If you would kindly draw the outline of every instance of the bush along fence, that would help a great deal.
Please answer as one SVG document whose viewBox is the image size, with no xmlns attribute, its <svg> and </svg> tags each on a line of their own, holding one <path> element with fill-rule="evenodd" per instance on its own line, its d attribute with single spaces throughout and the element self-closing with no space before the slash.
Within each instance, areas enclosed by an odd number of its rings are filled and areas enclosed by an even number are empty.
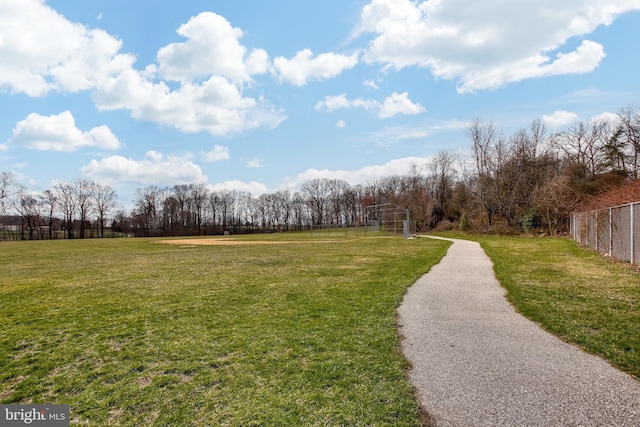
<svg viewBox="0 0 640 427">
<path fill-rule="evenodd" d="M 582 245 L 586 246 L 611 257 L 638 265 L 640 265 L 640 202 L 639 202 L 585 212 L 571 214 L 571 234 L 575 241 Z"/>
</svg>

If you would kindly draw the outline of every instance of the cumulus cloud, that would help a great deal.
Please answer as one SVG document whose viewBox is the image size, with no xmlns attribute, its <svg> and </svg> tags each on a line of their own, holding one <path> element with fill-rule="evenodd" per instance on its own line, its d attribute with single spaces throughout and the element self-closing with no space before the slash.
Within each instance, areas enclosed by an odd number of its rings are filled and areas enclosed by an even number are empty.
<svg viewBox="0 0 640 427">
<path fill-rule="evenodd" d="M 605 56 L 604 46 L 586 39 L 573 51 L 566 47 L 570 40 L 587 35 L 602 25 L 610 25 L 619 14 L 640 9 L 640 0 L 630 0 L 614 3 L 607 0 L 579 0 L 564 3 L 551 0 L 526 0 L 515 2 L 507 0 L 479 0 L 471 3 L 460 0 L 437 1 L 389 0 L 373 0 L 363 8 L 359 27 L 355 34 L 374 34 L 363 57 L 367 63 L 382 63 L 388 68 L 400 69 L 409 66 L 429 67 L 435 77 L 458 81 L 458 91 L 462 93 L 499 87 L 509 83 L 531 78 L 563 74 L 586 73 L 595 69 Z"/>
<path fill-rule="evenodd" d="M 317 111 L 331 112 L 339 109 L 352 108 L 362 108 L 368 111 L 373 112 L 381 119 L 387 119 L 399 114 L 410 115 L 420 114 L 426 111 L 424 107 L 418 103 L 414 103 L 409 99 L 407 91 L 401 94 L 394 92 L 381 103 L 375 100 L 364 100 L 360 98 L 350 100 L 343 94 L 336 96 L 327 96 L 324 101 L 319 101 L 315 107 Z"/>
<path fill-rule="evenodd" d="M 256 128 L 273 128 L 287 118 L 264 98 L 246 96 L 245 92 L 252 82 L 252 75 L 267 73 L 269 66 L 268 56 L 263 49 L 250 50 L 239 43 L 243 31 L 233 27 L 221 16 L 208 12 L 198 15 L 179 28 L 178 33 L 188 40 L 181 43 L 172 43 L 159 50 L 157 56 L 158 64 L 149 64 L 142 70 L 134 69 L 135 59 L 134 55 L 120 53 L 123 43 L 103 30 L 91 30 L 82 25 L 70 22 L 40 0 L 26 0 L 18 2 L 4 2 L 0 4 L 0 89 L 32 96 L 42 96 L 53 90 L 63 92 L 91 91 L 98 110 L 128 110 L 133 118 L 152 122 L 188 133 L 206 131 L 213 135 L 224 135 Z M 170 88 L 169 81 L 179 82 L 176 89 Z"/>
<path fill-rule="evenodd" d="M 286 186 L 289 188 L 298 188 L 304 183 L 315 178 L 342 179 L 352 185 L 365 184 L 374 180 L 396 175 L 402 176 L 408 174 L 413 166 L 420 168 L 432 162 L 432 157 L 405 157 L 407 158 L 395 159 L 381 165 L 372 165 L 356 170 L 332 170 L 326 169 L 322 170 L 314 169 L 309 169 L 299 174 L 294 178 L 289 180 Z"/>
<path fill-rule="evenodd" d="M 359 62 L 359 54 L 346 55 L 333 53 L 324 53 L 319 55 L 314 58 L 311 49 L 305 49 L 296 53 L 294 57 L 290 59 L 282 57 L 278 57 L 274 59 L 274 67 L 279 81 L 289 83 L 298 86 L 304 86 L 310 80 L 324 80 L 336 77 L 346 70 L 354 67 Z"/>
<path fill-rule="evenodd" d="M 392 95 L 385 99 L 378 113 L 378 117 L 384 119 L 392 117 L 399 114 L 410 115 L 414 115 L 422 113 L 426 111 L 426 109 L 418 103 L 413 103 L 408 97 L 408 93 L 406 92 L 399 94 L 395 91 Z"/>
<path fill-rule="evenodd" d="M 178 29 L 177 33 L 188 40 L 186 42 L 170 44 L 160 49 L 157 54 L 158 66 L 157 71 L 163 78 L 178 81 L 184 81 L 207 77 L 211 75 L 217 75 L 225 77 L 233 82 L 240 83 L 251 81 L 253 75 L 266 73 L 269 68 L 269 60 L 267 52 L 262 49 L 255 49 L 249 53 L 247 48 L 239 42 L 245 33 L 239 28 L 232 27 L 231 23 L 223 17 L 211 12 L 204 12 L 192 18 Z"/>
<path fill-rule="evenodd" d="M 212 76 L 202 83 L 184 82 L 179 89 L 172 90 L 163 82 L 155 83 L 148 80 L 141 73 L 134 70 L 130 70 L 105 82 L 94 95 L 94 100 L 98 109 L 103 111 L 123 109 L 131 111 L 132 117 L 139 120 L 150 121 L 173 128 L 185 133 L 193 133 L 205 131 L 213 135 L 224 135 L 261 127 L 274 128 L 286 118 L 263 98 L 257 99 L 244 97 L 241 89 L 221 76 Z"/>
<path fill-rule="evenodd" d="M 206 162 L 212 163 L 229 159 L 230 157 L 229 151 L 228 147 L 218 145 L 214 145 L 213 149 L 208 152 L 202 152 L 201 154 L 203 158 Z"/>
<path fill-rule="evenodd" d="M 542 119 L 544 123 L 553 128 L 561 127 L 572 123 L 578 120 L 578 115 L 574 113 L 563 110 L 559 110 L 549 115 L 543 115 Z"/>
<path fill-rule="evenodd" d="M 121 147 L 120 142 L 107 126 L 101 126 L 95 127 L 85 132 L 76 127 L 75 119 L 70 111 L 65 111 L 57 115 L 45 116 L 34 113 L 30 114 L 23 120 L 16 124 L 9 142 L 30 148 L 43 151 L 73 152 L 83 147 L 95 147 L 107 150 L 115 150 Z"/>
<path fill-rule="evenodd" d="M 203 175 L 201 168 L 186 157 L 166 156 L 154 150 L 147 152 L 143 160 L 136 160 L 117 155 L 110 156 L 99 160 L 94 159 L 80 170 L 84 175 L 101 182 L 105 182 L 112 185 L 116 185 L 120 183 L 127 183 L 149 185 L 169 185 L 195 183 L 207 183 L 207 177 Z"/>
<path fill-rule="evenodd" d="M 344 120 L 340 120 L 336 123 L 336 127 L 341 128 L 345 128 L 346 126 L 346 122 Z"/>
<path fill-rule="evenodd" d="M 131 65 L 134 60 L 133 56 L 119 53 L 123 42 L 101 30 L 91 30 L 82 25 L 70 22 L 40 0 L 22 0 L 18 2 L 2 2 L 0 8 L 0 88 L 16 93 L 23 93 L 29 96 L 42 96 L 51 91 L 72 92 L 93 89 L 104 76 L 112 75 Z"/>
</svg>

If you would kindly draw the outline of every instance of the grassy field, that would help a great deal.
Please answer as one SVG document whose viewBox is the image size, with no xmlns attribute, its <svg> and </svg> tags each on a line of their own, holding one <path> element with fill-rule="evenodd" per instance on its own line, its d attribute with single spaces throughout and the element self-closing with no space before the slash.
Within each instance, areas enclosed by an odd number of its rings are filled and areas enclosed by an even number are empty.
<svg viewBox="0 0 640 427">
<path fill-rule="evenodd" d="M 418 408 L 405 377 L 406 362 L 399 351 L 395 310 L 407 288 L 444 255 L 448 243 L 433 240 L 367 239 L 309 240 L 307 235 L 285 234 L 256 237 L 262 241 L 297 240 L 278 244 L 212 246 L 160 244 L 154 239 L 116 239 L 73 241 L 0 242 L 0 403 L 62 403 L 71 405 L 72 425 L 263 426 L 419 426 Z"/>
<path fill-rule="evenodd" d="M 508 300 L 522 313 L 565 341 L 577 344 L 587 351 L 601 356 L 628 373 L 640 379 L 640 274 L 619 263 L 615 263 L 587 249 L 579 247 L 571 240 L 558 238 L 534 238 L 455 235 L 446 233 L 446 236 L 479 241 L 493 262 L 497 278 L 506 289 Z"/>
</svg>

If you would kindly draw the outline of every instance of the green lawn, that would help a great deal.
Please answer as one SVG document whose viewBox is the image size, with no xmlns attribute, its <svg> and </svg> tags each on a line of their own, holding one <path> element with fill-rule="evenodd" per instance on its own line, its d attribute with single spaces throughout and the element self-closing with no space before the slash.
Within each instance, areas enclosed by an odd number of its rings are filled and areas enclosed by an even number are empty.
<svg viewBox="0 0 640 427">
<path fill-rule="evenodd" d="M 626 266 L 606 259 L 600 255 L 577 245 L 571 240 L 559 238 L 535 238 L 455 235 L 446 233 L 447 236 L 479 241 L 494 264 L 497 278 L 506 289 L 508 300 L 522 313 L 549 331 L 567 341 L 578 345 L 587 351 L 601 356 L 628 373 L 640 379 L 640 274 Z"/>
<path fill-rule="evenodd" d="M 152 239 L 114 239 L 75 241 L 0 242 L 0 403 L 61 403 L 71 405 L 72 425 L 311 426 L 420 426 L 417 404 L 405 376 L 406 363 L 399 351 L 395 311 L 407 288 L 443 256 L 449 243 L 428 239 L 368 238 L 313 241 L 305 234 L 284 234 L 250 238 L 300 240 L 294 244 L 231 246 L 169 246 Z"/>
</svg>

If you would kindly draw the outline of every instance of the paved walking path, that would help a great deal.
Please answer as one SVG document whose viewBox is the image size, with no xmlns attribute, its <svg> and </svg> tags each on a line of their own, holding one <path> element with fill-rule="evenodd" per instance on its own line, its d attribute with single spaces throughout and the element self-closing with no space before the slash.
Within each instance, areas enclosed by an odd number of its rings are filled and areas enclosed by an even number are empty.
<svg viewBox="0 0 640 427">
<path fill-rule="evenodd" d="M 403 352 L 412 365 L 410 380 L 415 386 L 421 406 L 431 419 L 431 426 L 439 427 L 492 426 L 563 426 L 640 426 L 640 382 L 612 367 L 600 358 L 585 353 L 551 335 L 517 313 L 504 297 L 504 291 L 495 278 L 492 263 L 477 242 L 455 240 L 443 260 L 410 288 L 398 311 Z"/>
</svg>

